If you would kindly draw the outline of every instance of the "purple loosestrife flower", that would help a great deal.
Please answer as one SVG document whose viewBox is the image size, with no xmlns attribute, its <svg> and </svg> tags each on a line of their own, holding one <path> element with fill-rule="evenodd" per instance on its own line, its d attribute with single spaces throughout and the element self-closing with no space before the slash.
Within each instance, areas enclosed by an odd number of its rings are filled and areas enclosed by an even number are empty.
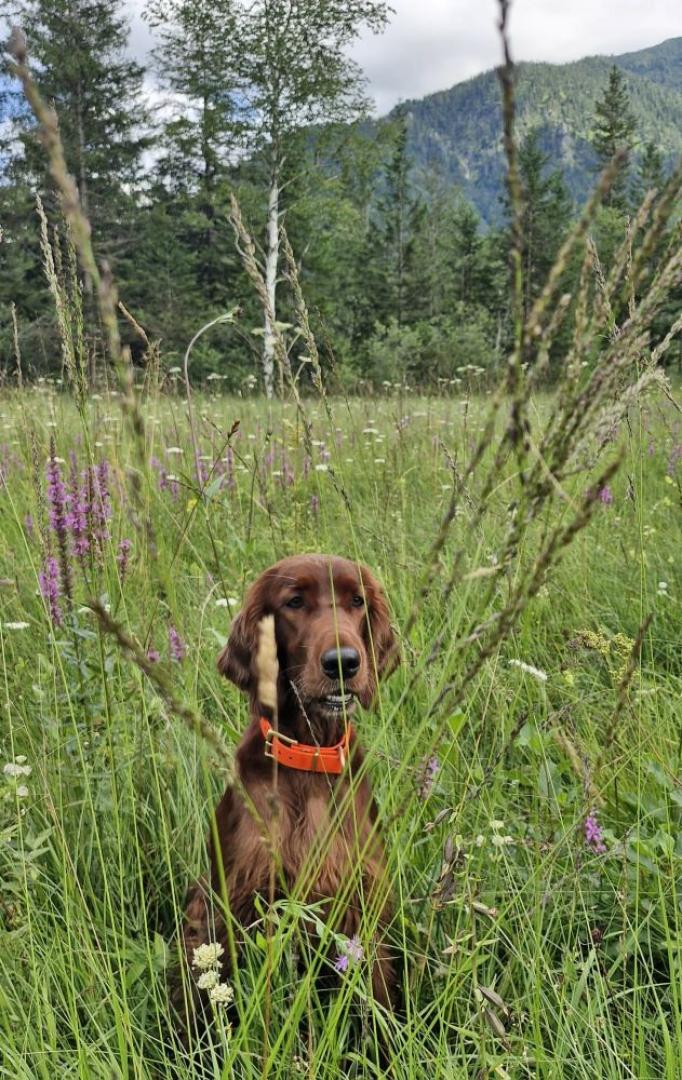
<svg viewBox="0 0 682 1080">
<path fill-rule="evenodd" d="M 52 441 L 46 469 L 47 481 L 47 495 L 50 526 L 60 542 L 67 539 L 69 519 L 69 498 L 61 474 L 61 468 L 55 457 L 55 447 Z"/>
<path fill-rule="evenodd" d="M 356 934 L 353 938 L 344 941 L 334 963 L 334 970 L 341 974 L 345 973 L 351 965 L 355 966 L 363 960 L 364 954 L 364 950 Z"/>
<path fill-rule="evenodd" d="M 147 650 L 147 656 L 148 660 L 152 663 L 157 663 L 160 659 L 160 653 L 155 648 L 151 648 Z"/>
<path fill-rule="evenodd" d="M 61 591 L 69 601 L 72 593 L 71 568 L 69 558 L 69 535 L 68 530 L 70 518 L 69 507 L 69 498 L 62 478 L 60 463 L 56 460 L 54 439 L 51 439 L 50 454 L 46 467 L 47 483 L 47 498 L 50 527 L 56 537 L 58 553 L 58 565 L 61 582 Z"/>
<path fill-rule="evenodd" d="M 117 554 L 116 558 L 118 565 L 120 577 L 122 583 L 127 571 L 130 552 L 132 548 L 132 540 L 125 538 L 119 542 Z"/>
<path fill-rule="evenodd" d="M 81 561 L 90 549 L 90 529 L 89 522 L 91 515 L 91 507 L 88 494 L 89 488 L 87 471 L 82 471 L 80 484 L 76 479 L 72 486 L 72 498 L 70 520 L 70 526 L 73 538 L 73 553 Z"/>
<path fill-rule="evenodd" d="M 47 604 L 51 619 L 55 626 L 61 627 L 63 621 L 63 617 L 59 602 L 60 591 L 59 570 L 59 565 L 57 560 L 53 555 L 46 559 L 43 570 L 39 574 L 40 591 Z"/>
<path fill-rule="evenodd" d="M 588 846 L 592 848 L 595 853 L 602 854 L 606 852 L 606 847 L 603 841 L 603 836 L 601 827 L 598 822 L 594 809 L 585 819 L 584 827 L 585 841 Z"/>
<path fill-rule="evenodd" d="M 182 640 L 178 632 L 173 626 L 169 626 L 168 634 L 169 638 L 169 652 L 171 660 L 179 663 L 183 661 L 187 654 L 187 646 Z"/>
<path fill-rule="evenodd" d="M 95 537 L 101 544 L 110 538 L 108 523 L 112 515 L 109 485 L 109 470 L 108 463 L 104 460 L 98 465 L 92 467 L 93 487 L 93 495 L 91 512 L 93 521 Z"/>
<path fill-rule="evenodd" d="M 598 496 L 600 501 L 604 505 L 610 505 L 613 503 L 614 499 L 613 493 L 611 488 L 608 484 L 599 490 Z"/>
</svg>

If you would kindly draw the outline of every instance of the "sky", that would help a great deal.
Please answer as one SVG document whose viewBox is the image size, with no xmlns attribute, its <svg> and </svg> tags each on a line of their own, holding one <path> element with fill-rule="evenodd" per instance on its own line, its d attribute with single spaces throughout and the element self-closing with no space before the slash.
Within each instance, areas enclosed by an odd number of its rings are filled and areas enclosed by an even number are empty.
<svg viewBox="0 0 682 1080">
<path fill-rule="evenodd" d="M 398 102 L 446 88 L 497 65 L 500 60 L 500 46 L 496 28 L 497 0 L 391 0 L 394 13 L 389 28 L 381 36 L 363 35 L 351 53 L 368 77 L 368 89 L 380 116 Z M 616 54 L 655 45 L 668 38 L 682 36 L 682 0 L 516 0 L 512 4 L 510 26 L 514 59 L 564 62 L 599 53 Z M 150 49 L 150 33 L 141 18 L 144 0 L 126 0 L 131 20 L 131 48 L 138 59 L 145 60 Z"/>
</svg>

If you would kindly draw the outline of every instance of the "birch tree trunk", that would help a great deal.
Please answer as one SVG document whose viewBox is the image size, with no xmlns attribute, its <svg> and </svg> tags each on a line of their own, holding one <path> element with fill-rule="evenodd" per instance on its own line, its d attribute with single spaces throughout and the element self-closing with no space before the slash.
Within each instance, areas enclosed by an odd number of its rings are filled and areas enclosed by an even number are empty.
<svg viewBox="0 0 682 1080">
<path fill-rule="evenodd" d="M 266 397 L 271 399 L 274 394 L 275 338 L 274 323 L 276 319 L 276 293 L 279 251 L 279 170 L 275 168 L 272 175 L 268 199 L 267 244 L 265 267 L 265 282 L 268 301 L 268 308 L 265 313 L 263 360 L 263 372 Z"/>
</svg>

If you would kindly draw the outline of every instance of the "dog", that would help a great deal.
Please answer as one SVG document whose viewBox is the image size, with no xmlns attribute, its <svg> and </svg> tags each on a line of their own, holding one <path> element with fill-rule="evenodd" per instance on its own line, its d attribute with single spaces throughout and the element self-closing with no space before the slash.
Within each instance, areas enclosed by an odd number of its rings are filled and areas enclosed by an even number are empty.
<svg viewBox="0 0 682 1080">
<path fill-rule="evenodd" d="M 221 977 L 228 980 L 235 949 L 234 924 L 246 930 L 262 916 L 262 904 L 287 897 L 320 905 L 335 932 L 352 941 L 361 930 L 362 910 L 372 912 L 376 929 L 368 956 L 373 996 L 384 1008 L 397 1008 L 400 992 L 396 962 L 382 934 L 392 917 L 384 849 L 378 831 L 378 817 L 359 742 L 350 721 L 358 704 L 369 709 L 381 678 L 388 676 L 400 662 L 385 595 L 369 569 L 346 559 L 318 554 L 287 557 L 264 572 L 250 588 L 218 660 L 218 670 L 250 698 L 250 722 L 236 750 L 236 782 L 228 787 L 215 812 L 210 843 L 210 879 L 191 888 L 182 931 L 187 974 L 196 989 L 195 950 L 209 942 L 222 944 Z M 273 616 L 278 665 L 275 724 L 262 715 L 256 668 L 259 627 L 266 616 Z M 229 913 L 230 933 L 220 905 L 221 896 Z"/>
</svg>

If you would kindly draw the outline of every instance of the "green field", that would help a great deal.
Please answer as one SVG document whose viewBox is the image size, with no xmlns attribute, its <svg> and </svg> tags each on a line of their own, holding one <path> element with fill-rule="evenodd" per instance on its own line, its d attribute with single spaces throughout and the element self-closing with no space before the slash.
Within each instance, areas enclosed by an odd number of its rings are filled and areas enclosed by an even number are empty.
<svg viewBox="0 0 682 1080">
<path fill-rule="evenodd" d="M 311 431 L 294 404 L 194 395 L 200 485 L 185 404 L 178 394 L 143 396 L 134 431 L 117 393 L 92 394 L 80 412 L 60 387 L 46 383 L 4 394 L 0 406 L 0 1034 L 0 1076 L 19 1078 L 375 1076 L 378 1045 L 390 1045 L 392 1077 L 679 1078 L 682 1073 L 682 650 L 682 440 L 679 410 L 663 393 L 636 400 L 605 430 L 594 423 L 547 482 L 525 483 L 556 400 L 547 394 L 529 402 L 526 456 L 502 449 L 508 409 L 503 403 L 489 431 L 484 430 L 492 396 L 463 382 L 452 399 L 404 396 L 304 403 Z M 397 910 L 392 936 L 405 953 L 406 1017 L 386 1017 L 368 995 L 368 960 L 349 965 L 338 994 L 318 1002 L 312 971 L 296 967 L 296 937 L 316 916 L 293 902 L 264 917 L 232 981 L 240 1022 L 229 1029 L 217 1007 L 210 1047 L 183 1049 L 174 1041 L 166 983 L 177 959 L 176 931 L 187 887 L 206 867 L 207 820 L 230 771 L 215 746 L 234 747 L 247 720 L 246 701 L 217 674 L 215 660 L 248 583 L 278 557 L 305 550 L 338 553 L 367 563 L 385 585 L 401 640 L 402 665 L 358 724 L 383 820 Z M 87 605 L 97 599 L 142 655 L 154 657 L 149 678 Z M 547 552 L 551 537 L 581 517 L 582 505 L 592 519 Z M 55 486 L 70 494 L 68 527 L 55 520 Z M 622 450 L 621 468 L 604 482 L 603 472 Z M 365 947 L 369 953 L 372 914 L 367 912 Z"/>
</svg>

